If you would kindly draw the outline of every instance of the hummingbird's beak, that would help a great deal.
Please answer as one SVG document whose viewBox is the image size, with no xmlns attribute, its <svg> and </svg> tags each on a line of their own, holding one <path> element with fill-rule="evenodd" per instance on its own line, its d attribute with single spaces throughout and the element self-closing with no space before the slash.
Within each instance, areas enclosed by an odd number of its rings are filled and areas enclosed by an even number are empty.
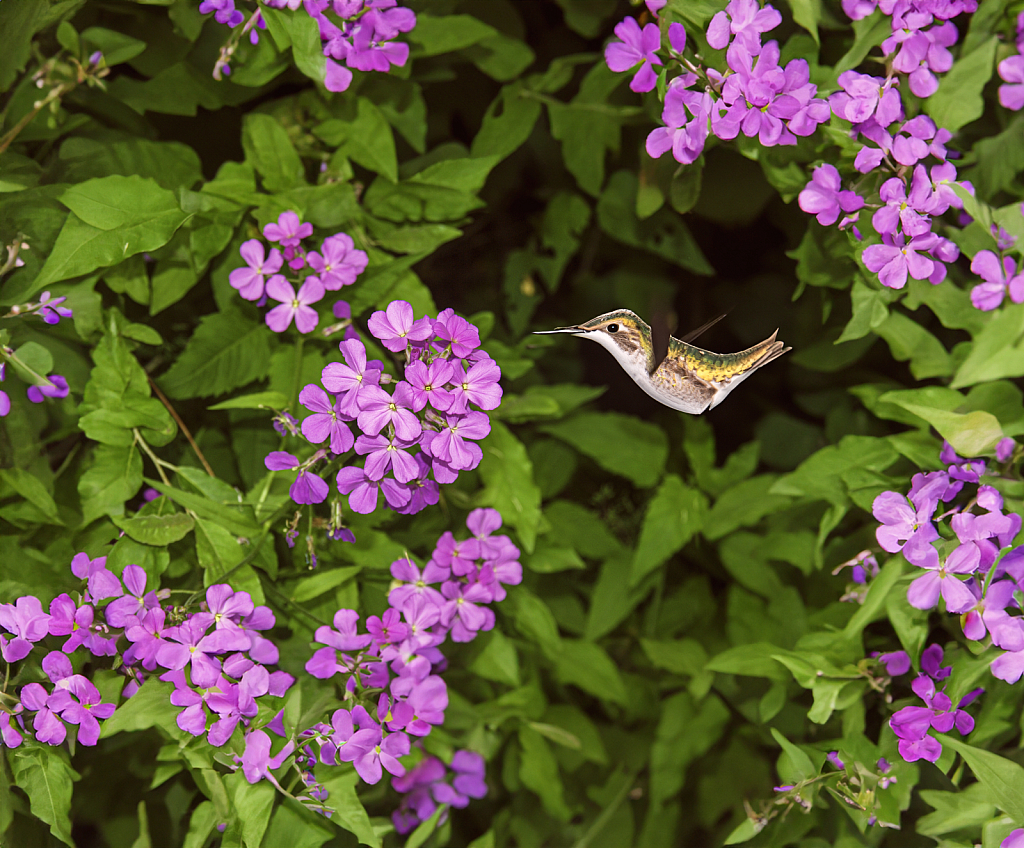
<svg viewBox="0 0 1024 848">
<path fill-rule="evenodd" d="M 568 327 L 563 327 L 545 331 L 534 331 L 534 334 L 581 334 L 587 332 L 578 326 L 570 326 Z"/>
</svg>

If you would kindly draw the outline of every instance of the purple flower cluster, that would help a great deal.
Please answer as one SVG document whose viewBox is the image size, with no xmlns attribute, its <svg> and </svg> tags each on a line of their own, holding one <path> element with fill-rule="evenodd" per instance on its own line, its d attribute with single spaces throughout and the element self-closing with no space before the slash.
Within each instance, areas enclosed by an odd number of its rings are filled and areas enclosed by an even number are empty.
<svg viewBox="0 0 1024 848">
<path fill-rule="evenodd" d="M 416 25 L 416 16 L 411 10 L 397 5 L 397 0 L 263 0 L 267 6 L 297 12 L 300 8 L 317 22 L 326 63 L 325 86 L 329 91 L 342 92 L 348 88 L 353 78 L 352 70 L 388 72 L 392 66 L 404 66 L 409 56 L 409 45 L 394 40 L 399 34 L 410 32 Z M 230 61 L 240 36 L 248 34 L 252 44 L 258 43 L 258 31 L 267 27 L 258 7 L 249 17 L 235 7 L 236 0 L 203 0 L 198 9 L 203 14 L 214 13 L 215 21 L 234 29 L 244 24 L 223 49 L 214 74 L 218 79 L 221 72 L 230 74 Z"/>
<path fill-rule="evenodd" d="M 977 253 L 972 261 L 971 270 L 984 280 L 971 290 L 971 302 L 978 310 L 989 311 L 1001 305 L 1007 294 L 1011 301 L 1018 304 L 1024 302 L 1024 272 L 1013 257 L 997 254 L 990 250 L 982 250 Z M 1015 240 L 1011 237 L 1000 245 L 1000 254 L 1014 245 Z"/>
<path fill-rule="evenodd" d="M 679 22 L 668 26 L 668 52 L 681 72 L 667 84 L 662 119 L 666 125 L 651 132 L 645 147 L 654 159 L 671 150 L 676 161 L 689 165 L 701 155 L 709 132 L 724 140 L 734 139 L 741 132 L 767 146 L 796 144 L 798 136 L 810 136 L 831 114 L 827 100 L 816 97 L 817 87 L 809 81 L 809 66 L 805 60 L 792 60 L 783 67 L 779 66 L 780 48 L 775 40 L 762 44 L 761 35 L 781 24 L 781 14 L 769 4 L 761 8 L 756 0 L 731 0 L 726 9 L 713 17 L 706 34 L 709 45 L 716 49 L 727 49 L 727 74 L 699 67 L 685 55 L 687 33 Z M 621 72 L 638 68 L 630 87 L 636 92 L 651 91 L 657 83 L 656 64 L 666 74 L 668 69 L 656 52 L 662 47 L 659 26 L 650 22 L 643 29 L 629 16 L 614 29 L 621 41 L 609 43 L 604 55 L 609 69 Z"/>
<path fill-rule="evenodd" d="M 288 211 L 280 215 L 277 222 L 264 226 L 263 235 L 268 242 L 280 244 L 280 248 L 272 247 L 268 253 L 264 244 L 258 239 L 251 239 L 241 244 L 240 253 L 247 265 L 230 272 L 229 282 L 243 298 L 263 306 L 269 298 L 281 304 L 267 311 L 266 323 L 274 332 L 283 332 L 294 322 L 297 330 L 304 334 L 312 332 L 319 322 L 319 314 L 313 305 L 323 299 L 326 292 L 339 290 L 345 286 L 352 285 L 368 264 L 367 253 L 355 248 L 352 239 L 343 232 L 325 238 L 318 250 L 306 251 L 301 242 L 313 234 L 313 226 L 302 222 L 296 212 Z M 285 263 L 295 277 L 291 283 L 281 271 Z M 297 293 L 294 283 L 301 283 Z"/>
<path fill-rule="evenodd" d="M 1016 45 L 1018 53 L 1001 61 L 997 67 L 998 74 L 1005 84 L 1000 86 L 998 92 L 999 101 L 1005 108 L 1016 111 L 1024 107 L 1024 12 L 1019 12 L 1016 23 Z"/>
<path fill-rule="evenodd" d="M 226 583 L 208 587 L 203 605 L 194 612 L 160 605 L 169 593 L 148 588 L 147 573 L 138 565 L 126 565 L 120 578 L 106 568 L 106 557 L 91 558 L 82 552 L 72 559 L 71 572 L 84 583 L 77 600 L 65 592 L 54 599 L 45 613 L 38 598 L 27 596 L 0 607 L 0 653 L 9 664 L 28 658 L 35 644 L 50 636 L 65 639 L 58 650 L 48 652 L 41 665 L 53 688 L 49 693 L 42 682 L 26 683 L 19 695 L 19 706 L 12 713 L 0 712 L 0 730 L 9 748 L 21 744 L 26 713 L 35 713 L 31 726 L 36 740 L 58 746 L 66 736 L 65 723 L 79 725 L 78 742 L 95 746 L 99 735 L 98 719 L 108 718 L 115 710 L 114 704 L 101 704 L 96 686 L 74 671 L 70 657 L 81 647 L 95 657 L 120 657 L 119 666 L 131 679 L 122 693 L 130 698 L 148 674 L 164 668 L 162 679 L 176 684 L 170 703 L 184 708 L 177 718 L 178 726 L 196 736 L 204 734 L 212 717 L 207 739 L 213 746 L 223 746 L 241 721 L 244 727 L 257 712 L 254 698 L 266 694 L 282 696 L 295 680 L 284 671 L 269 672 L 264 666 L 278 662 L 278 649 L 259 632 L 274 627 L 275 617 L 268 607 L 255 605 L 247 592 L 235 592 Z"/>
<path fill-rule="evenodd" d="M 873 516 L 882 523 L 875 531 L 879 545 L 890 553 L 901 552 L 908 562 L 923 570 L 908 587 L 907 598 L 912 607 L 924 610 L 935 608 L 941 598 L 948 612 L 959 615 L 965 637 L 975 642 L 986 638 L 1003 651 L 990 665 L 995 677 L 1012 683 L 1024 676 L 1024 618 L 1013 594 L 1024 587 L 1024 546 L 1011 547 L 1023 524 L 1020 514 L 1004 512 L 1003 496 L 983 479 L 989 471 L 989 460 L 960 458 L 947 443 L 940 454 L 947 470 L 915 474 L 909 495 L 885 491 L 873 501 Z M 953 710 L 948 698 L 922 677 L 913 686 L 926 705 L 899 712 L 892 726 L 901 740 L 900 749 L 906 759 L 937 759 L 942 747 L 926 736 L 929 727 L 945 732 L 955 725 L 965 734 L 973 724 L 966 715 L 956 712 L 976 695 L 969 696 Z M 1020 458 L 1014 439 L 1004 438 L 997 444 L 995 462 L 1005 467 Z M 930 672 L 924 675 L 938 682 L 949 673 Z M 935 516 L 940 504 L 946 504 L 941 515 Z"/>
<path fill-rule="evenodd" d="M 408 558 L 394 562 L 390 569 L 397 583 L 388 595 L 389 607 L 382 615 L 366 618 L 366 633 L 358 633 L 358 613 L 344 608 L 335 614 L 332 627 L 320 626 L 314 640 L 324 646 L 316 650 L 304 669 L 319 680 L 341 676 L 346 699 L 355 705 L 333 712 L 330 724 L 315 727 L 322 763 L 351 762 L 366 783 L 378 783 L 384 770 L 400 778 L 406 772 L 398 758 L 410 752 L 409 736 L 424 737 L 443 721 L 448 702 L 447 686 L 439 675 L 447 666 L 439 647 L 449 635 L 456 642 L 472 641 L 480 631 L 494 628 L 495 616 L 487 604 L 505 599 L 505 585 L 516 585 L 523 579 L 518 550 L 507 537 L 492 535 L 501 527 L 501 515 L 491 508 L 471 511 L 466 524 L 474 536 L 457 542 L 449 531 L 440 538 L 431 558 L 422 571 Z"/>
<path fill-rule="evenodd" d="M 236 766 L 252 784 L 266 778 L 279 787 L 273 772 L 291 759 L 308 791 L 297 800 L 329 816 L 328 794 L 313 772 L 315 764 L 351 763 L 365 783 L 378 783 L 386 770 L 396 778 L 395 787 L 406 796 L 395 816 L 396 827 L 408 829 L 433 813 L 438 802 L 459 808 L 486 794 L 483 757 L 470 751 L 456 751 L 448 768 L 431 756 L 407 774 L 400 760 L 411 752 L 410 737 L 425 737 L 444 720 L 449 690 L 440 675 L 447 666 L 439 647 L 447 637 L 465 643 L 496 623 L 489 604 L 506 598 L 506 586 L 522 582 L 519 550 L 499 531 L 503 519 L 494 509 L 476 509 L 466 519 L 472 537 L 457 541 L 450 532 L 443 534 L 423 572 L 409 559 L 395 561 L 388 609 L 380 616 L 368 616 L 365 633 L 358 633 L 358 613 L 342 609 L 314 634 L 319 647 L 304 667 L 311 676 L 324 680 L 340 675 L 346 706 L 308 729 L 286 728 L 280 701 L 295 681 L 291 674 L 266 668 L 279 662 L 279 649 L 262 634 L 275 626 L 274 612 L 226 584 L 211 585 L 199 605 L 163 606 L 170 592 L 150 587 L 144 569 L 128 564 L 119 578 L 107 568 L 106 558 L 76 554 L 70 569 L 83 584 L 75 597 L 62 593 L 44 610 L 38 598 L 27 596 L 0 606 L 0 654 L 9 665 L 25 660 L 38 644 L 51 637 L 64 640 L 41 659 L 41 675 L 7 695 L 0 716 L 0 742 L 11 749 L 22 744 L 26 732 L 44 744 L 59 745 L 67 738 L 67 725 L 78 725 L 77 741 L 86 746 L 98 744 L 101 721 L 114 714 L 116 704 L 103 702 L 97 687 L 71 664 L 80 646 L 94 657 L 116 657 L 115 665 L 131 679 L 122 694 L 132 697 L 146 677 L 156 674 L 175 686 L 169 702 L 180 709 L 175 722 L 184 731 L 221 749 L 240 733 L 242 738 L 229 746 Z M 32 670 L 23 665 L 14 676 L 14 686 Z M 271 733 L 287 739 L 275 754 Z"/>
<path fill-rule="evenodd" d="M 47 399 L 61 399 L 68 396 L 70 389 L 66 378 L 58 374 L 52 374 L 47 377 L 50 385 L 38 386 L 29 386 L 26 391 L 27 398 L 34 403 L 40 403 Z M 6 391 L 0 390 L 0 418 L 10 413 L 11 405 L 10 397 Z M 0 382 L 4 381 L 6 374 L 6 363 L 0 363 Z"/>
<path fill-rule="evenodd" d="M 66 296 L 51 298 L 50 291 L 45 291 L 41 294 L 38 302 L 31 302 L 12 306 L 9 311 L 4 317 L 12 317 L 36 315 L 42 318 L 47 324 L 54 325 L 58 324 L 62 318 L 69 318 L 73 316 L 73 311 L 69 308 L 61 305 L 67 300 Z"/>
<path fill-rule="evenodd" d="M 289 452 L 276 451 L 267 456 L 266 465 L 271 470 L 296 468 L 300 471 L 291 489 L 292 499 L 301 504 L 321 503 L 328 497 L 329 485 L 312 469 L 321 461 L 353 451 L 364 459 L 361 465 L 347 464 L 336 473 L 336 486 L 355 513 L 373 513 L 382 494 L 388 508 L 409 515 L 439 501 L 439 484 L 453 482 L 461 471 L 476 468 L 483 456 L 476 442 L 490 432 L 489 418 L 483 410 L 493 410 L 501 403 L 500 368 L 480 347 L 479 329 L 447 308 L 435 318 L 416 318 L 411 304 L 395 300 L 384 310 L 372 314 L 367 329 L 392 353 L 405 353 L 404 379 L 394 381 L 379 361 L 368 361 L 365 345 L 357 338 L 348 338 L 339 344 L 344 361 L 326 365 L 319 384 L 309 384 L 300 391 L 299 402 L 311 413 L 301 422 L 301 434 L 310 444 L 328 444 L 302 463 Z M 353 422 L 360 434 L 352 433 Z"/>
<path fill-rule="evenodd" d="M 942 752 L 942 744 L 928 733 L 931 729 L 945 734 L 955 727 L 961 735 L 968 735 L 974 728 L 974 719 L 963 709 L 983 693 L 983 689 L 975 689 L 963 697 L 955 708 L 945 689 L 937 690 L 936 684 L 947 679 L 952 671 L 952 667 L 942 667 L 944 652 L 939 644 L 932 644 L 923 653 L 921 659 L 922 671 L 910 685 L 914 693 L 924 702 L 924 706 L 907 706 L 897 711 L 890 719 L 889 725 L 899 740 L 898 749 L 900 754 L 907 763 L 923 759 L 936 763 Z"/>
<path fill-rule="evenodd" d="M 487 787 L 484 780 L 485 766 L 484 759 L 480 754 L 462 749 L 454 754 L 449 767 L 436 757 L 428 755 L 417 765 L 401 776 L 392 778 L 392 787 L 404 795 L 400 807 L 391 815 L 397 833 L 406 834 L 433 815 L 440 803 L 449 807 L 462 808 L 468 805 L 470 798 L 480 799 L 487 795 Z M 447 808 L 439 818 L 439 824 L 443 824 L 447 817 Z"/>
</svg>

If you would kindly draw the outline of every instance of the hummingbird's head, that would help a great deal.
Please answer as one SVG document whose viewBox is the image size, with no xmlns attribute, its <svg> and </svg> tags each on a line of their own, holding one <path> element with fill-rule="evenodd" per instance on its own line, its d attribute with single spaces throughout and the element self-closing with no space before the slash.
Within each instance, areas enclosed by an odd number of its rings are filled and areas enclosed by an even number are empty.
<svg viewBox="0 0 1024 848">
<path fill-rule="evenodd" d="M 583 336 L 602 345 L 629 371 L 639 368 L 648 369 L 653 355 L 650 327 L 631 310 L 619 309 L 596 317 L 580 325 L 558 328 L 548 331 L 540 331 L 536 334 L 564 333 Z"/>
</svg>

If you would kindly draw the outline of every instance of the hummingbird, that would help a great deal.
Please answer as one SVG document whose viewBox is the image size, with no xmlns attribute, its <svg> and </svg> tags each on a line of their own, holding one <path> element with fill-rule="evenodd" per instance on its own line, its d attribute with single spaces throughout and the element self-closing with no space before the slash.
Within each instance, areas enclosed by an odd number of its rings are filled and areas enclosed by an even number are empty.
<svg viewBox="0 0 1024 848">
<path fill-rule="evenodd" d="M 730 354 L 719 354 L 704 350 L 689 343 L 724 316 L 713 319 L 680 339 L 669 336 L 667 355 L 659 364 L 656 360 L 650 326 L 630 310 L 620 309 L 597 316 L 584 324 L 539 331 L 534 334 L 574 334 L 593 340 L 609 350 L 626 373 L 651 397 L 669 407 L 689 414 L 698 415 L 719 405 L 732 390 L 758 369 L 792 349 L 776 339 L 778 330 L 765 340 L 747 350 Z"/>
</svg>

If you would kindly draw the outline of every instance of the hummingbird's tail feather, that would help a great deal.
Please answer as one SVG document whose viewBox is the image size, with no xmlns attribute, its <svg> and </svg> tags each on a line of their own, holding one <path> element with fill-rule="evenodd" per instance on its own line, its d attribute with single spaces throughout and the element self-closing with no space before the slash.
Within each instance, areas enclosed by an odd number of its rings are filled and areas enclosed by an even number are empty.
<svg viewBox="0 0 1024 848">
<path fill-rule="evenodd" d="M 778 332 L 778 328 L 769 338 L 745 351 L 735 355 L 744 362 L 743 371 L 757 369 L 773 361 L 792 349 L 776 339 Z"/>
<path fill-rule="evenodd" d="M 680 337 L 679 341 L 692 344 L 697 338 L 727 316 L 725 312 L 691 331 L 685 335 Z"/>
</svg>

